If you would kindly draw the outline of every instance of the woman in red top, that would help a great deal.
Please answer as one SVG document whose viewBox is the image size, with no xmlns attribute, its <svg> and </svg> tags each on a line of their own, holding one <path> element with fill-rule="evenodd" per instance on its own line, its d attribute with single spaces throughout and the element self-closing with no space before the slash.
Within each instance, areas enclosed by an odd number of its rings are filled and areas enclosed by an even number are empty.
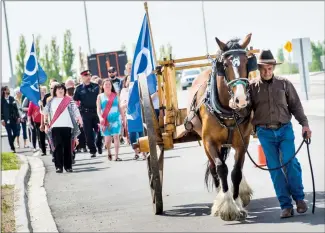
<svg viewBox="0 0 325 233">
<path fill-rule="evenodd" d="M 30 101 L 27 115 L 28 117 L 28 125 L 31 125 L 31 117 L 36 127 L 36 132 L 38 140 L 39 146 L 39 147 L 42 151 L 42 156 L 46 155 L 45 136 L 45 132 L 40 130 L 41 120 L 41 115 L 39 106 L 36 105 Z"/>
</svg>

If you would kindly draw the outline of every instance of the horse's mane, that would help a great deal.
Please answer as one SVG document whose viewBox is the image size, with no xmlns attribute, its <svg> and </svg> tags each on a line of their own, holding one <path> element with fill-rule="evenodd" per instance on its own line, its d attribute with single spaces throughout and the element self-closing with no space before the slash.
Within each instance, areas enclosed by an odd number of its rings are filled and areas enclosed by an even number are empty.
<svg viewBox="0 0 325 233">
<path fill-rule="evenodd" d="M 241 47 L 239 43 L 240 39 L 241 38 L 236 38 L 238 37 L 234 38 L 233 38 L 229 40 L 226 44 L 226 48 L 223 50 L 226 51 L 233 49 L 241 49 Z"/>
</svg>

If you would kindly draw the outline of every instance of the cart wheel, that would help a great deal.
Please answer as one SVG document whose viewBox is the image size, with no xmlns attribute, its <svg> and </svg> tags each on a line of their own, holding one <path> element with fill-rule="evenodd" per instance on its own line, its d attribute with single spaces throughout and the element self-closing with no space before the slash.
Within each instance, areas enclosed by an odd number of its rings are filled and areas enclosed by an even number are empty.
<svg viewBox="0 0 325 233">
<path fill-rule="evenodd" d="M 145 125 L 146 130 L 145 131 L 146 136 L 148 136 L 149 144 L 149 149 L 150 151 L 147 157 L 148 174 L 149 178 L 149 183 L 151 191 L 153 207 L 154 212 L 157 216 L 163 213 L 162 183 L 163 179 L 163 171 L 164 153 L 164 149 L 161 135 L 156 117 L 152 103 L 151 97 L 150 97 L 147 84 L 147 77 L 144 75 L 140 75 L 139 80 L 142 100 L 143 118 Z"/>
</svg>

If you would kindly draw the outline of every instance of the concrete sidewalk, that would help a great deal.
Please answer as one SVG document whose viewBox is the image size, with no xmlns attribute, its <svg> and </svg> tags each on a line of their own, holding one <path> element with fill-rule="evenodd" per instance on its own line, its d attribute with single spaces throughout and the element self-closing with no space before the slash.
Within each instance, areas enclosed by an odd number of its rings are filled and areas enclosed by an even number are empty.
<svg viewBox="0 0 325 233">
<path fill-rule="evenodd" d="M 325 115 L 325 108 L 324 103 L 325 105 L 325 99 L 323 98 L 321 99 L 303 100 L 301 101 L 306 115 L 309 116 L 317 116 L 324 117 Z"/>
<path fill-rule="evenodd" d="M 5 171 L 1 171 L 1 185 L 15 185 L 15 181 L 17 176 L 19 172 L 19 170 L 9 170 Z"/>
<path fill-rule="evenodd" d="M 14 208 L 15 226 L 16 232 L 32 232 L 32 231 L 27 203 L 28 198 L 27 189 L 27 182 L 29 178 L 30 171 L 30 167 L 27 160 L 26 156 L 21 154 L 17 154 L 18 157 L 21 163 L 20 170 L 12 170 L 2 171 L 2 185 L 14 185 Z"/>
</svg>

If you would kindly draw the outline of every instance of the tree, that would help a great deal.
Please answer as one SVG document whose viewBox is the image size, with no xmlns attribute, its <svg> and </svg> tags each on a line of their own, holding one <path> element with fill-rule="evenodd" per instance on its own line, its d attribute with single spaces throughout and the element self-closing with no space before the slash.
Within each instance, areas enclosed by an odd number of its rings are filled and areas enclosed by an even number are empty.
<svg viewBox="0 0 325 233">
<path fill-rule="evenodd" d="M 136 47 L 136 43 L 132 43 L 132 48 L 131 53 L 128 60 L 130 61 L 128 62 L 133 62 L 133 59 Z"/>
<path fill-rule="evenodd" d="M 123 42 L 121 45 L 121 49 L 120 47 L 121 50 L 126 52 L 127 50 L 125 43 Z"/>
<path fill-rule="evenodd" d="M 26 44 L 25 37 L 22 35 L 20 35 L 19 42 L 19 48 L 17 52 L 16 59 L 17 62 L 16 69 L 17 85 L 20 86 L 24 72 L 25 68 L 25 58 L 27 50 L 26 49 Z"/>
<path fill-rule="evenodd" d="M 71 40 L 71 34 L 70 30 L 67 30 L 64 35 L 64 43 L 62 57 L 63 69 L 66 77 L 72 76 L 74 72 L 73 73 L 72 67 L 75 56 Z"/>
<path fill-rule="evenodd" d="M 318 42 L 311 42 L 312 58 L 312 62 L 309 67 L 311 72 L 319 71 L 322 70 L 321 56 L 324 55 L 325 51 L 325 42 L 322 43 Z"/>
<path fill-rule="evenodd" d="M 283 49 L 281 48 L 279 48 L 277 54 L 277 58 L 278 62 L 284 62 L 285 61 Z"/>
<path fill-rule="evenodd" d="M 56 79 L 60 82 L 62 82 L 62 77 L 60 74 L 60 63 L 59 58 L 60 60 L 59 51 L 59 47 L 57 44 L 56 37 L 52 37 L 51 44 L 51 60 L 50 58 L 52 68 L 51 71 L 52 71 L 51 76 L 51 77 Z"/>
<path fill-rule="evenodd" d="M 52 67 L 52 63 L 50 57 L 49 49 L 48 45 L 45 45 L 44 50 L 44 56 L 40 59 L 42 66 L 42 67 L 44 71 L 47 75 L 48 78 L 47 79 L 46 83 L 44 85 L 48 86 L 49 82 L 49 79 L 53 77 L 52 74 L 53 74 Z"/>
<path fill-rule="evenodd" d="M 87 69 L 87 63 L 85 57 L 85 55 L 82 51 L 82 49 L 79 45 L 79 71 L 81 72 Z"/>
<path fill-rule="evenodd" d="M 38 35 L 35 40 L 35 44 L 36 56 L 39 61 L 40 59 L 40 41 L 41 37 L 42 36 Z"/>
</svg>

